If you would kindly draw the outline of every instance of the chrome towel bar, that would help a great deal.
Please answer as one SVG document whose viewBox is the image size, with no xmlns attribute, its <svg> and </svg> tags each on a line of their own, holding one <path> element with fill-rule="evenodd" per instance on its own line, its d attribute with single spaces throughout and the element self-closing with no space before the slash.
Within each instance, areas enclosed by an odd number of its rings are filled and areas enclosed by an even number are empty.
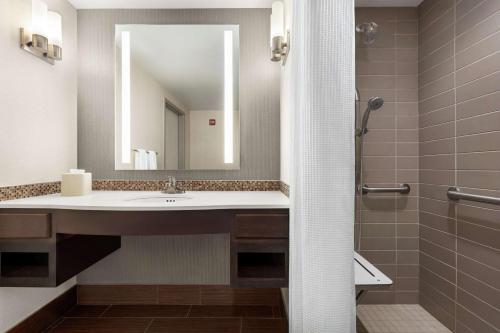
<svg viewBox="0 0 500 333">
<path fill-rule="evenodd" d="M 407 194 L 409 193 L 411 189 L 409 185 L 405 183 L 406 184 L 401 184 L 400 187 L 391 188 L 387 187 L 380 188 L 378 187 L 370 187 L 365 184 L 362 187 L 362 192 L 363 194 L 374 193 L 394 193 Z"/>
<path fill-rule="evenodd" d="M 465 193 L 461 191 L 458 187 L 450 187 L 447 192 L 447 195 L 449 199 L 457 201 L 462 199 L 463 200 L 473 201 L 478 202 L 487 203 L 496 205 L 500 205 L 500 198 L 488 196 L 473 194 Z"/>
<path fill-rule="evenodd" d="M 134 149 L 132 150 L 137 152 L 140 150 L 138 149 Z M 159 153 L 157 152 L 154 153 L 157 155 L 159 155 Z M 146 152 L 148 152 L 147 149 Z"/>
</svg>

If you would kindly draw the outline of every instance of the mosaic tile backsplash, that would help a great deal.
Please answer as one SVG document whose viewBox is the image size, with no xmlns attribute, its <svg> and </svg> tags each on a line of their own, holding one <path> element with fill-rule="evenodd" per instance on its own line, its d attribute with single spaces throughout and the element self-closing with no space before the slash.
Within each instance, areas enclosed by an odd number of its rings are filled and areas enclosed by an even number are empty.
<svg viewBox="0 0 500 333">
<path fill-rule="evenodd" d="M 248 180 L 244 181 L 234 180 L 235 181 L 221 180 L 178 180 L 177 185 L 180 189 L 188 191 L 280 191 L 280 181 L 261 181 L 259 180 L 253 181 Z M 136 191 L 158 191 L 163 190 L 166 186 L 166 181 L 125 180 L 124 180 L 95 180 L 93 183 L 93 190 Z"/>
<path fill-rule="evenodd" d="M 256 180 L 241 181 L 239 180 L 232 181 L 222 180 L 203 180 L 201 181 L 189 180 L 179 181 L 177 183 L 179 188 L 188 191 L 283 191 L 283 185 L 280 181 Z M 24 198 L 28 197 L 59 193 L 61 188 L 60 182 L 50 182 L 48 183 L 42 183 L 23 185 L 4 187 L 0 187 L 0 201 Z M 93 180 L 93 190 L 124 191 L 159 191 L 165 188 L 166 181 L 121 180 Z"/>
<path fill-rule="evenodd" d="M 290 197 L 290 186 L 286 183 L 282 181 L 280 183 L 280 191 L 288 197 Z"/>
<path fill-rule="evenodd" d="M 0 201 L 24 198 L 29 197 L 38 196 L 56 193 L 59 193 L 61 189 L 61 185 L 60 182 L 48 182 L 46 183 L 39 183 L 33 184 L 12 186 L 4 187 L 0 187 Z"/>
</svg>

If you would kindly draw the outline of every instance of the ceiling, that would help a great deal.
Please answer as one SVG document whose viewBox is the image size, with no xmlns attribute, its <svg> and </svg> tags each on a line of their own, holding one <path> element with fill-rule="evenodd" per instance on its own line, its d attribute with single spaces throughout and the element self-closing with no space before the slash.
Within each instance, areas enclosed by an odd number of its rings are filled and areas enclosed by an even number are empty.
<svg viewBox="0 0 500 333">
<path fill-rule="evenodd" d="M 234 44 L 234 90 L 238 91 L 239 69 L 239 26 L 235 25 L 142 25 L 116 25 L 116 41 L 118 46 L 121 47 L 120 31 L 130 31 L 131 47 L 131 57 L 134 62 L 153 77 L 179 102 L 190 111 L 205 110 L 223 110 L 224 82 L 224 31 L 229 30 L 233 31 Z M 236 92 L 234 103 L 238 106 L 238 96 Z"/>
<path fill-rule="evenodd" d="M 415 7 L 419 5 L 423 0 L 355 0 L 357 8 L 358 7 Z"/>
<path fill-rule="evenodd" d="M 68 0 L 75 8 L 80 9 L 103 8 L 270 8 L 272 3 L 276 0 Z"/>
<path fill-rule="evenodd" d="M 79 9 L 102 8 L 270 8 L 272 3 L 276 0 L 69 0 L 75 8 Z M 423 0 L 356 0 L 356 6 L 365 7 L 378 7 L 401 6 L 414 7 L 420 4 Z"/>
</svg>

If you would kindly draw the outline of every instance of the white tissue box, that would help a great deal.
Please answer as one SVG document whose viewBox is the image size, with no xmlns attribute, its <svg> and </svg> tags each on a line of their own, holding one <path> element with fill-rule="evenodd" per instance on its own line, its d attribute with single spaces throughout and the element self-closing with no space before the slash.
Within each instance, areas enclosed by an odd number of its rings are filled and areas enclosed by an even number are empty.
<svg viewBox="0 0 500 333">
<path fill-rule="evenodd" d="M 62 175 L 61 190 L 61 196 L 81 196 L 89 194 L 92 192 L 92 174 L 87 172 L 75 173 L 66 173 Z"/>
</svg>

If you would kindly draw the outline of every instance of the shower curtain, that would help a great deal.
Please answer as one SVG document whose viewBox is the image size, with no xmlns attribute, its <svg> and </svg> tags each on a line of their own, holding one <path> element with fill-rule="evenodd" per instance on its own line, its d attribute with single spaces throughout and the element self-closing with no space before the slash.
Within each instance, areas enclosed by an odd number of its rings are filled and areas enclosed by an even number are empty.
<svg viewBox="0 0 500 333">
<path fill-rule="evenodd" d="M 354 202 L 354 91 L 354 0 L 292 0 L 291 55 L 287 63 L 290 79 L 283 89 L 290 89 L 283 94 L 290 97 L 292 138 L 291 219 L 291 233 L 289 311 L 290 333 L 355 333 L 355 306 L 353 254 Z"/>
</svg>

